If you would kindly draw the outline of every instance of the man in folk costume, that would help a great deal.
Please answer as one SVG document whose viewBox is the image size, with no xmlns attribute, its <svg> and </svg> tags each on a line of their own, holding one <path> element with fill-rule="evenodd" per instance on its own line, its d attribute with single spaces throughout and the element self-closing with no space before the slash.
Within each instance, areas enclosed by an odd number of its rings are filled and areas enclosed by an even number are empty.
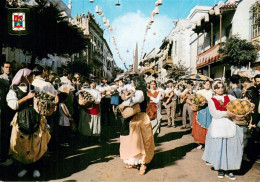
<svg viewBox="0 0 260 182">
<path fill-rule="evenodd" d="M 123 92 L 121 95 L 123 103 L 118 106 L 121 111 L 125 109 L 125 107 L 135 107 L 137 103 L 140 107 L 141 112 L 138 112 L 138 110 L 129 117 L 125 118 L 123 122 L 120 137 L 120 158 L 127 164 L 126 167 L 127 169 L 134 168 L 138 168 L 140 165 L 139 175 L 144 175 L 146 171 L 146 164 L 150 163 L 154 155 L 154 147 L 155 149 L 152 127 L 149 117 L 146 113 L 147 102 L 149 99 L 146 94 L 147 91 L 145 81 L 142 76 L 137 76 L 133 78 L 133 85 L 132 89 L 128 88 L 128 90 Z"/>
<path fill-rule="evenodd" d="M 55 101 L 55 105 L 58 105 L 58 93 L 57 91 L 51 83 L 46 81 L 46 79 L 48 75 L 48 70 L 40 65 L 37 65 L 33 70 L 33 75 L 34 73 L 35 77 L 32 83 L 32 85 L 34 88 L 36 92 L 42 93 L 46 93 L 55 97 L 56 97 Z M 46 116 L 47 121 L 50 126 L 50 133 L 51 135 L 57 132 L 53 130 L 56 130 L 55 123 L 55 114 L 54 114 L 50 116 Z M 54 138 L 52 138 L 49 144 L 48 151 L 47 155 L 49 155 L 49 152 L 53 152 L 55 149 L 55 143 Z"/>
<path fill-rule="evenodd" d="M 165 91 L 165 99 L 163 103 L 166 109 L 168 121 L 168 126 L 166 127 L 176 127 L 174 120 L 176 111 L 177 100 L 177 96 L 174 92 L 173 82 L 174 81 L 170 80 L 167 82 L 168 86 Z"/>
<path fill-rule="evenodd" d="M 98 140 L 101 141 L 100 134 L 101 136 L 101 116 L 100 109 L 101 93 L 96 88 L 96 83 L 93 79 L 90 84 L 90 88 L 86 88 L 82 89 L 82 91 L 86 91 L 90 93 L 93 97 L 93 99 L 94 103 L 86 107 L 81 107 L 80 112 L 79 131 L 82 135 L 99 137 L 98 138 Z M 81 91 L 78 92 L 79 96 L 79 99 L 82 99 L 82 97 L 80 93 Z"/>
<path fill-rule="evenodd" d="M 102 79 L 101 77 L 101 83 L 98 87 L 97 89 L 101 92 L 101 120 L 103 124 L 111 125 L 110 120 L 111 119 L 110 115 L 112 112 L 112 107 L 110 103 L 111 101 L 110 102 L 111 96 L 107 91 L 112 89 L 110 87 L 107 83 L 107 79 L 103 77 Z"/>
<path fill-rule="evenodd" d="M 179 102 L 184 103 L 186 104 L 183 105 L 183 109 L 182 116 L 183 126 L 180 128 L 183 129 L 187 128 L 187 112 L 188 112 L 190 124 L 191 127 L 192 125 L 193 115 L 193 111 L 192 111 L 190 106 L 191 102 L 188 98 L 193 92 L 193 82 L 189 80 L 188 82 L 187 80 L 187 87 L 180 95 L 181 101 Z"/>
</svg>

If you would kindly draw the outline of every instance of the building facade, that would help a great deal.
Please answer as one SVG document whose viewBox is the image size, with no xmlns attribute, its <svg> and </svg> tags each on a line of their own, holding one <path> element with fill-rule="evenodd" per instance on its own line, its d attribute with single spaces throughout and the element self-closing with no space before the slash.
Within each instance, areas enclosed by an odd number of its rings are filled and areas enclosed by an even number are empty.
<svg viewBox="0 0 260 182">
<path fill-rule="evenodd" d="M 86 14 L 88 15 L 83 14 L 81 15 L 77 15 L 76 18 L 71 21 L 72 24 L 77 26 L 81 28 L 82 29 L 84 34 L 91 40 L 85 50 L 78 54 L 72 59 L 76 59 L 78 58 L 82 59 L 88 63 L 92 68 L 92 75 L 98 78 L 105 77 L 110 81 L 114 78 L 113 73 L 113 71 L 115 71 L 116 66 L 115 62 L 113 58 L 113 55 L 107 42 L 104 38 L 104 31 L 101 27 L 96 21 L 94 15 L 90 13 Z"/>
</svg>

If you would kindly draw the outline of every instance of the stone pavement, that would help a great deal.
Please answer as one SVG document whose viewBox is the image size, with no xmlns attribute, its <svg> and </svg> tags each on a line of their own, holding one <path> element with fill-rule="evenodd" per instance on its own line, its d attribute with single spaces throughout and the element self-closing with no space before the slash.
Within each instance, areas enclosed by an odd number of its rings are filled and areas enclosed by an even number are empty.
<svg viewBox="0 0 260 182">
<path fill-rule="evenodd" d="M 226 178 L 221 180 L 217 178 L 217 172 L 212 170 L 210 166 L 206 166 L 204 161 L 201 158 L 204 150 L 196 150 L 197 145 L 194 141 L 191 135 L 191 130 L 181 130 L 180 127 L 174 128 L 166 128 L 167 121 L 163 121 L 162 124 L 161 132 L 156 139 L 156 146 L 154 158 L 149 167 L 146 175 L 139 177 L 137 169 L 125 169 L 125 165 L 119 157 L 119 127 L 106 126 L 103 130 L 105 134 L 104 138 L 110 137 L 110 139 L 98 145 L 95 142 L 88 144 L 84 138 L 79 141 L 78 136 L 74 138 L 72 145 L 68 148 L 58 148 L 51 158 L 43 158 L 42 166 L 40 170 L 41 174 L 41 178 L 38 180 L 65 181 L 150 181 L 231 181 Z M 237 173 L 237 181 L 260 181 L 260 164 L 256 163 L 245 163 L 243 169 Z M 23 179 L 17 178 L 18 167 L 15 165 L 8 168 L 0 167 L 0 180 L 34 180 L 31 176 L 31 174 L 27 174 Z"/>
</svg>

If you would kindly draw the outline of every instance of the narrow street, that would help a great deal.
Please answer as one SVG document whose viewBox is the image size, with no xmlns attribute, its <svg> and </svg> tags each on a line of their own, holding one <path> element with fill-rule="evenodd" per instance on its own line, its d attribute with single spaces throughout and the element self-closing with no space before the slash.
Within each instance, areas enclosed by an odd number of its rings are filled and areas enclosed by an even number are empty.
<svg viewBox="0 0 260 182">
<path fill-rule="evenodd" d="M 82 137 L 77 136 L 72 140 L 74 141 L 69 148 L 58 148 L 51 157 L 44 157 L 42 163 L 41 176 L 38 180 L 65 181 L 151 181 L 231 181 L 227 178 L 221 180 L 217 178 L 217 172 L 209 168 L 201 158 L 204 150 L 196 150 L 197 145 L 194 141 L 191 135 L 191 130 L 181 130 L 179 126 L 176 128 L 167 128 L 166 116 L 164 114 L 161 130 L 161 132 L 156 139 L 156 146 L 154 158 L 148 169 L 147 174 L 139 177 L 137 169 L 125 169 L 125 165 L 119 157 L 119 125 L 115 124 L 112 126 L 106 126 L 103 131 L 104 133 L 104 140 L 109 136 L 109 140 L 98 145 L 93 140 L 93 144 L 87 144 Z M 259 181 L 260 171 L 260 164 L 256 163 L 252 164 L 247 163 L 237 175 L 237 181 Z M 29 173 L 23 178 L 17 178 L 17 165 L 6 168 L 0 167 L 2 179 L 1 180 L 26 180 L 24 181 L 33 180 L 31 173 Z M 181 118 L 178 118 L 177 124 L 181 124 Z"/>
</svg>

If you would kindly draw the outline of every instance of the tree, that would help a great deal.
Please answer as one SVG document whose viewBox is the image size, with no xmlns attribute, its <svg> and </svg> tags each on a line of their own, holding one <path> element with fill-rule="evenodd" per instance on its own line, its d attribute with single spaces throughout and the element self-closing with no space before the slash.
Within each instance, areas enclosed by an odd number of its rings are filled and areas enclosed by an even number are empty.
<svg viewBox="0 0 260 182">
<path fill-rule="evenodd" d="M 179 59 L 178 64 L 173 64 L 172 68 L 168 71 L 170 71 L 170 77 L 172 77 L 174 79 L 178 79 L 179 76 L 185 75 L 188 69 L 188 68 L 184 66 L 183 62 L 180 60 Z"/>
<path fill-rule="evenodd" d="M 92 74 L 93 65 L 89 64 L 84 60 L 80 59 L 76 59 L 78 60 L 75 60 L 71 62 L 69 62 L 67 66 L 73 74 L 75 73 L 79 73 L 84 76 L 88 77 L 91 72 Z"/>
<path fill-rule="evenodd" d="M 251 62 L 251 64 L 255 62 L 257 58 L 258 55 L 257 50 L 257 45 L 252 44 L 251 42 L 247 42 L 247 40 L 244 40 L 240 39 L 237 35 L 235 36 L 230 37 L 232 38 L 228 38 L 226 42 L 221 44 L 223 45 L 221 47 L 219 50 L 220 55 L 221 53 L 220 59 L 225 62 L 227 62 L 231 65 L 235 66 L 239 68 L 246 66 Z"/>
<path fill-rule="evenodd" d="M 36 58 L 40 59 L 45 57 L 49 54 L 55 54 L 60 55 L 67 54 L 71 55 L 80 51 L 85 48 L 89 40 L 78 27 L 71 25 L 62 14 L 55 4 L 47 2 L 46 0 L 36 0 L 37 5 L 30 7 L 30 34 L 21 36 L 9 35 L 7 32 L 7 27 L 4 27 L 4 33 L 5 37 L 2 41 L 4 44 L 4 46 L 19 48 L 25 51 L 31 53 L 32 57 L 31 63 L 34 63 Z M 11 7 L 10 5 L 6 5 L 6 7 Z M 29 7 L 25 5 L 24 7 Z M 4 8 L 6 12 L 6 8 Z M 1 45 L 1 38 L 0 43 Z"/>
</svg>

